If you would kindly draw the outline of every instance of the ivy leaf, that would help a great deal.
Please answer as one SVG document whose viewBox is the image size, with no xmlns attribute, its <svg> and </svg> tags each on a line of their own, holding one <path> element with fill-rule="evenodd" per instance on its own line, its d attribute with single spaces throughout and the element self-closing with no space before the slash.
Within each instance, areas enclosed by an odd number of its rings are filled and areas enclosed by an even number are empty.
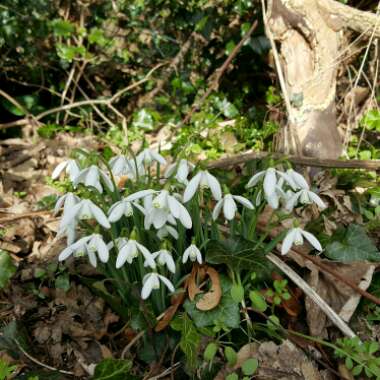
<svg viewBox="0 0 380 380">
<path fill-rule="evenodd" d="M 331 243 L 326 246 L 326 256 L 331 259 L 342 262 L 363 261 L 363 260 L 374 261 L 380 261 L 380 253 L 374 244 L 365 232 L 364 228 L 358 225 L 352 224 L 347 229 L 344 236 L 343 241 L 336 241 Z"/>
<path fill-rule="evenodd" d="M 10 279 L 16 271 L 16 268 L 11 258 L 8 254 L 8 253 L 2 250 L 0 250 L 0 289 L 5 287 Z"/>
<path fill-rule="evenodd" d="M 130 373 L 133 363 L 129 360 L 115 359 L 111 358 L 107 358 L 102 361 L 96 366 L 94 375 L 92 379 L 95 380 L 134 380 L 138 378 Z"/>
<path fill-rule="evenodd" d="M 186 356 L 187 362 L 190 368 L 196 368 L 197 356 L 201 337 L 196 328 L 193 322 L 185 312 L 174 319 L 170 324 L 173 329 L 181 332 L 180 347 Z"/>
<path fill-rule="evenodd" d="M 268 263 L 263 254 L 262 250 L 255 250 L 256 243 L 252 242 L 241 237 L 228 239 L 222 241 L 216 240 L 210 240 L 206 249 L 206 261 L 211 264 L 226 264 L 232 269 L 238 271 L 242 269 L 257 271 L 261 266 L 263 271 L 268 267 Z"/>
<path fill-rule="evenodd" d="M 197 295 L 193 301 L 187 300 L 184 305 L 185 310 L 191 317 L 198 328 L 218 325 L 222 325 L 228 328 L 238 328 L 240 324 L 239 311 L 239 303 L 234 300 L 231 294 L 232 283 L 226 276 L 220 275 L 220 282 L 222 290 L 222 297 L 218 306 L 211 310 L 207 311 L 201 311 L 196 308 L 196 303 L 203 295 Z"/>
</svg>

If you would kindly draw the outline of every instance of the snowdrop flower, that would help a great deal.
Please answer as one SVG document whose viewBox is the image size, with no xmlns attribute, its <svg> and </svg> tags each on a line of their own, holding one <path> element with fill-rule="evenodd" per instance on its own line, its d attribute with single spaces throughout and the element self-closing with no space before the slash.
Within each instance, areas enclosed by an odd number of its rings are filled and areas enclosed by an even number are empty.
<svg viewBox="0 0 380 380">
<path fill-rule="evenodd" d="M 317 251 L 322 251 L 322 247 L 320 243 L 315 236 L 308 232 L 303 230 L 298 227 L 296 227 L 289 230 L 283 242 L 281 250 L 281 254 L 284 255 L 288 253 L 293 244 L 297 246 L 298 245 L 303 245 L 304 241 L 304 237 Z"/>
<path fill-rule="evenodd" d="M 125 201 L 125 199 L 124 199 L 120 201 L 119 201 L 112 205 L 109 211 L 109 215 L 108 220 L 112 223 L 117 221 L 121 219 L 122 215 L 123 216 L 129 217 L 133 215 L 133 210 L 131 202 Z"/>
<path fill-rule="evenodd" d="M 143 281 L 143 286 L 141 294 L 142 299 L 147 299 L 150 295 L 152 291 L 152 290 L 156 290 L 160 288 L 160 281 L 164 283 L 164 284 L 171 292 L 175 291 L 174 287 L 170 280 L 169 280 L 165 277 L 157 273 L 153 272 L 144 276 Z"/>
<path fill-rule="evenodd" d="M 161 266 L 166 266 L 168 270 L 172 272 L 174 275 L 175 271 L 175 263 L 171 253 L 166 249 L 162 249 L 158 251 L 153 253 L 152 255 L 154 259 L 157 259 L 157 263 Z M 146 261 L 143 266 L 147 266 L 149 265 Z"/>
<path fill-rule="evenodd" d="M 184 193 L 183 200 L 185 203 L 192 199 L 199 186 L 201 189 L 207 188 L 211 188 L 210 189 L 215 200 L 220 200 L 222 196 L 221 186 L 216 178 L 207 171 L 200 171 L 190 180 L 186 188 Z"/>
<path fill-rule="evenodd" d="M 116 262 L 116 268 L 121 268 L 127 261 L 130 265 L 136 257 L 138 257 L 139 251 L 144 257 L 146 262 L 152 269 L 156 269 L 156 264 L 152 255 L 147 248 L 133 239 L 130 239 L 120 246 Z"/>
<path fill-rule="evenodd" d="M 175 196 L 169 194 L 168 190 L 162 190 L 153 198 L 152 202 L 153 210 L 151 210 L 151 214 L 154 215 L 152 222 L 156 229 L 161 228 L 165 224 L 168 219 L 168 212 L 176 219 L 180 221 L 185 228 L 192 228 L 192 221 L 190 215 L 185 206 L 184 206 L 177 200 Z"/>
<path fill-rule="evenodd" d="M 318 195 L 311 191 L 306 189 L 302 189 L 296 193 L 287 201 L 286 205 L 286 209 L 290 211 L 294 208 L 298 201 L 299 201 L 303 204 L 309 204 L 314 203 L 316 204 L 322 209 L 326 208 L 326 205 Z"/>
<path fill-rule="evenodd" d="M 82 170 L 75 179 L 73 183 L 76 187 L 79 183 L 83 183 L 86 186 L 90 186 L 94 187 L 101 193 L 103 192 L 103 188 L 100 179 L 104 182 L 108 189 L 112 191 L 114 190 L 114 186 L 111 180 L 106 173 L 95 165 L 91 165 L 91 166 L 87 168 Z"/>
<path fill-rule="evenodd" d="M 241 204 L 245 207 L 250 209 L 254 209 L 253 204 L 247 199 L 241 196 L 232 195 L 227 193 L 223 198 L 218 201 L 213 211 L 212 215 L 214 220 L 217 219 L 223 207 L 224 216 L 228 220 L 232 220 L 234 217 L 237 210 L 237 206 L 235 200 Z"/>
<path fill-rule="evenodd" d="M 77 221 L 75 221 L 67 225 L 63 228 L 58 230 L 57 238 L 62 238 L 60 237 L 66 236 L 67 238 L 67 245 L 69 245 L 73 244 L 76 238 L 76 235 Z"/>
<path fill-rule="evenodd" d="M 111 168 L 113 175 L 119 177 L 125 175 L 134 179 L 145 174 L 145 170 L 143 166 L 138 164 L 137 160 L 129 159 L 123 155 L 119 155 L 121 156 L 116 156 L 110 159 L 109 164 Z"/>
<path fill-rule="evenodd" d="M 191 244 L 184 252 L 182 262 L 185 263 L 187 262 L 190 257 L 190 261 L 195 262 L 193 261 L 198 261 L 199 264 L 202 264 L 202 256 L 200 250 L 193 244 Z"/>
<path fill-rule="evenodd" d="M 295 190 L 301 189 L 305 189 L 309 190 L 309 185 L 306 180 L 301 174 L 297 172 L 292 169 L 288 169 L 286 172 L 287 176 L 287 180 L 290 186 Z"/>
<path fill-rule="evenodd" d="M 164 225 L 164 226 L 157 230 L 157 236 L 161 241 L 170 235 L 175 239 L 177 240 L 179 237 L 177 230 L 173 227 L 169 225 Z"/>
<path fill-rule="evenodd" d="M 147 190 L 142 190 L 135 193 L 128 195 L 125 199 L 124 197 L 124 201 L 132 202 L 137 200 L 142 199 L 146 197 L 155 193 L 156 193 L 156 191 L 152 189 L 145 189 Z"/>
<path fill-rule="evenodd" d="M 189 174 L 190 171 L 194 169 L 195 165 L 191 163 L 185 159 L 181 159 L 178 163 L 173 163 L 169 165 L 165 172 L 165 177 L 167 178 L 171 177 L 176 171 L 176 174 L 174 178 L 176 178 L 178 182 L 185 184 L 189 183 L 188 182 L 187 178 Z"/>
<path fill-rule="evenodd" d="M 80 200 L 80 198 L 74 194 L 70 192 L 68 192 L 57 199 L 54 210 L 54 214 L 57 214 L 62 207 L 62 205 L 64 209 L 64 213 L 65 213 L 78 203 Z"/>
<path fill-rule="evenodd" d="M 57 179 L 64 170 L 65 170 L 66 174 L 68 174 L 71 181 L 73 182 L 79 173 L 80 169 L 76 161 L 72 159 L 70 159 L 62 162 L 56 166 L 51 176 L 53 180 Z"/>
<path fill-rule="evenodd" d="M 86 254 L 88 255 L 91 265 L 95 267 L 97 266 L 97 255 L 104 264 L 108 261 L 109 257 L 109 252 L 108 248 L 100 234 L 93 234 L 82 238 L 62 251 L 59 256 L 59 261 L 63 261 L 73 254 L 76 257 L 82 256 Z"/>
<path fill-rule="evenodd" d="M 90 200 L 84 199 L 74 206 L 64 214 L 61 220 L 60 228 L 59 230 L 61 231 L 66 229 L 68 225 L 74 223 L 78 220 L 94 219 L 101 225 L 105 228 L 110 228 L 111 226 L 106 216 L 102 210 Z"/>
<path fill-rule="evenodd" d="M 137 163 L 140 164 L 150 165 L 153 161 L 155 161 L 165 166 L 166 162 L 166 161 L 164 157 L 159 154 L 159 153 L 148 148 L 147 148 L 138 154 L 137 159 Z"/>
</svg>

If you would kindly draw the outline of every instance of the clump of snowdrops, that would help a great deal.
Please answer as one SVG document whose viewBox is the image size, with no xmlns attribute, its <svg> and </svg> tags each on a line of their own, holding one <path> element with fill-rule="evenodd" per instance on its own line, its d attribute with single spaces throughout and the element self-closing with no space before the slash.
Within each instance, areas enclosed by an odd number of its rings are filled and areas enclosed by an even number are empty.
<svg viewBox="0 0 380 380">
<path fill-rule="evenodd" d="M 59 254 L 59 260 L 87 256 L 90 263 L 112 281 L 119 295 L 127 305 L 139 299 L 149 299 L 155 312 L 160 313 L 167 307 L 169 296 L 178 291 L 194 263 L 203 264 L 208 242 L 212 239 L 220 240 L 232 235 L 253 241 L 257 236 L 255 229 L 258 217 L 266 205 L 290 215 L 295 207 L 314 203 L 321 208 L 326 207 L 319 196 L 311 190 L 305 178 L 293 169 L 281 170 L 273 166 L 254 174 L 246 186 L 246 196 L 230 193 L 228 187 L 208 171 L 182 158 L 169 165 L 160 153 L 147 148 L 135 156 L 120 155 L 106 161 L 99 156 L 82 151 L 77 152 L 78 159 L 70 159 L 59 164 L 51 175 L 55 180 L 66 176 L 65 188 L 69 190 L 57 200 L 55 213 L 63 210 L 57 237 L 67 237 L 67 247 Z M 315 236 L 301 228 L 300 223 L 294 218 L 292 227 L 286 232 L 282 245 L 282 254 L 286 254 L 293 245 L 302 245 L 306 239 L 318 252 L 323 249 Z"/>
</svg>

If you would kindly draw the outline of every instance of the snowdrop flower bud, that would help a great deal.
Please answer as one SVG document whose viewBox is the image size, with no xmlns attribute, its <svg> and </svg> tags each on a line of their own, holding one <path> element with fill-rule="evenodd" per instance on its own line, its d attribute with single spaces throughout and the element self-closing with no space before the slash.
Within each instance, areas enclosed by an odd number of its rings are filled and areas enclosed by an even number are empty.
<svg viewBox="0 0 380 380">
<path fill-rule="evenodd" d="M 94 187 L 101 193 L 103 192 L 103 188 L 100 179 L 102 180 L 109 190 L 114 191 L 114 186 L 112 182 L 106 173 L 95 165 L 91 165 L 91 166 L 87 168 L 82 170 L 74 180 L 73 185 L 76 186 L 80 183 L 82 183 L 86 186 L 90 186 Z"/>
<path fill-rule="evenodd" d="M 230 194 L 226 194 L 225 197 L 218 201 L 213 211 L 212 217 L 215 221 L 217 219 L 223 207 L 224 216 L 228 220 L 232 220 L 235 216 L 237 209 L 236 201 L 243 205 L 245 207 L 249 209 L 254 209 L 253 204 L 247 199 L 241 196 L 232 195 Z"/>
<path fill-rule="evenodd" d="M 53 180 L 57 179 L 64 170 L 65 170 L 66 174 L 68 174 L 71 181 L 73 182 L 77 176 L 79 174 L 80 170 L 79 166 L 75 160 L 71 159 L 70 160 L 64 161 L 57 165 L 52 174 L 52 178 Z"/>
<path fill-rule="evenodd" d="M 183 200 L 185 203 L 192 199 L 196 192 L 198 188 L 204 189 L 209 187 L 215 200 L 220 200 L 222 196 L 221 186 L 217 179 L 207 171 L 200 171 L 190 180 L 186 188 L 184 193 Z"/>
<path fill-rule="evenodd" d="M 189 183 L 188 182 L 187 178 L 189 174 L 190 171 L 194 169 L 195 165 L 191 163 L 185 159 L 181 159 L 178 163 L 174 163 L 168 166 L 168 167 L 165 172 L 165 177 L 167 178 L 171 177 L 176 171 L 175 179 L 176 178 L 178 182 L 185 184 Z"/>
<path fill-rule="evenodd" d="M 193 244 L 191 244 L 184 252 L 182 262 L 185 263 L 187 262 L 190 257 L 190 261 L 195 262 L 193 261 L 198 261 L 199 264 L 202 264 L 202 256 L 200 250 Z"/>
<path fill-rule="evenodd" d="M 64 213 L 65 213 L 78 203 L 80 200 L 80 198 L 74 194 L 70 192 L 69 192 L 58 198 L 57 202 L 56 202 L 54 210 L 54 214 L 57 214 L 62 207 L 62 205 L 64 209 Z"/>
<path fill-rule="evenodd" d="M 150 295 L 152 291 L 152 290 L 156 290 L 160 288 L 160 282 L 163 282 L 166 287 L 172 292 L 176 291 L 175 290 L 173 284 L 165 277 L 157 273 L 153 272 L 144 276 L 143 281 L 143 286 L 141 294 L 142 299 L 147 299 Z"/>
<path fill-rule="evenodd" d="M 148 148 L 147 148 L 138 154 L 137 159 L 138 164 L 142 164 L 149 165 L 154 161 L 155 161 L 165 166 L 166 162 L 165 158 L 158 153 Z"/>
<path fill-rule="evenodd" d="M 105 228 L 110 228 L 111 226 L 106 216 L 102 210 L 90 200 L 84 199 L 74 206 L 63 215 L 60 226 L 59 230 L 66 230 L 67 226 L 73 223 L 76 223 L 76 220 L 81 220 L 94 219 L 101 225 Z"/>
<path fill-rule="evenodd" d="M 91 265 L 95 267 L 97 266 L 97 255 L 103 263 L 108 262 L 109 256 L 109 252 L 108 248 L 100 234 L 93 234 L 82 238 L 62 251 L 59 256 L 59 261 L 63 261 L 73 254 L 76 257 L 82 256 L 86 254 L 88 255 Z"/>
<path fill-rule="evenodd" d="M 146 262 L 152 269 L 156 269 L 156 264 L 152 255 L 147 248 L 133 239 L 129 239 L 119 250 L 116 262 L 116 268 L 121 268 L 127 261 L 130 265 L 140 252 L 144 257 Z"/>
<path fill-rule="evenodd" d="M 153 253 L 152 255 L 155 260 L 157 259 L 157 261 L 158 265 L 162 266 L 166 266 L 168 270 L 172 272 L 174 275 L 175 271 L 175 263 L 171 253 L 167 250 L 166 249 L 162 249 L 158 251 Z M 144 266 L 148 266 L 149 265 L 145 260 Z"/>
<path fill-rule="evenodd" d="M 311 191 L 306 189 L 302 189 L 290 197 L 286 204 L 286 209 L 290 211 L 294 208 L 298 201 L 299 201 L 303 204 L 309 204 L 314 203 L 322 209 L 326 208 L 326 205 L 318 195 Z"/>
<path fill-rule="evenodd" d="M 296 227 L 289 230 L 283 242 L 281 250 L 281 254 L 284 255 L 289 252 L 293 244 L 297 246 L 298 245 L 302 245 L 304 242 L 304 237 L 317 251 L 322 251 L 322 247 L 320 243 L 315 236 L 308 232 L 303 230 L 298 227 Z"/>
<path fill-rule="evenodd" d="M 109 211 L 109 215 L 108 220 L 112 223 L 116 222 L 121 219 L 122 215 L 123 216 L 129 217 L 133 215 L 133 208 L 131 202 L 125 201 L 125 199 L 124 199 L 120 201 L 119 201 L 112 205 Z"/>
</svg>

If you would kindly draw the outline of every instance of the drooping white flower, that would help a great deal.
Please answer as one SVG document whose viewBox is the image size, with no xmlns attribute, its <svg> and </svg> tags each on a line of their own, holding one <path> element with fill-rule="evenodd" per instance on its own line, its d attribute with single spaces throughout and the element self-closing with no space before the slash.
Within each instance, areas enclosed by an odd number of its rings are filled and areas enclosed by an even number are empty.
<svg viewBox="0 0 380 380">
<path fill-rule="evenodd" d="M 165 249 L 162 249 L 158 251 L 153 253 L 152 254 L 153 258 L 157 261 L 158 265 L 167 267 L 167 269 L 173 273 L 175 273 L 175 263 L 172 255 L 169 251 Z M 144 266 L 148 266 L 149 265 L 145 260 Z"/>
<path fill-rule="evenodd" d="M 282 189 L 283 183 L 284 180 L 292 186 L 292 183 L 294 186 L 294 181 L 286 174 L 274 168 L 270 167 L 268 169 L 255 174 L 249 181 L 246 187 L 250 188 L 254 186 L 263 178 L 263 186 L 264 194 L 265 198 L 268 203 L 273 209 L 278 209 L 280 202 L 280 198 L 285 194 Z"/>
<path fill-rule="evenodd" d="M 62 261 L 73 255 L 77 257 L 85 255 L 88 255 L 91 265 L 95 267 L 97 266 L 97 256 L 99 257 L 100 261 L 104 263 L 108 262 L 109 256 L 109 252 L 108 248 L 100 234 L 91 234 L 93 235 L 86 236 L 64 249 L 60 254 L 58 260 Z"/>
<path fill-rule="evenodd" d="M 91 165 L 91 166 L 82 170 L 78 175 L 73 182 L 73 185 L 76 186 L 80 183 L 82 183 L 86 186 L 90 186 L 95 187 L 101 194 L 103 191 L 103 187 L 100 180 L 102 180 L 109 190 L 114 191 L 114 186 L 111 180 L 108 175 L 104 171 L 100 169 L 95 165 Z"/>
<path fill-rule="evenodd" d="M 184 193 L 183 200 L 185 203 L 192 199 L 196 192 L 199 186 L 201 189 L 210 188 L 210 189 L 215 200 L 220 200 L 222 196 L 221 186 L 217 179 L 207 171 L 201 171 L 196 174 L 188 183 Z"/>
<path fill-rule="evenodd" d="M 303 245 L 304 241 L 304 237 L 317 251 L 322 251 L 322 247 L 320 243 L 314 235 L 298 227 L 296 227 L 289 230 L 283 241 L 281 250 L 281 254 L 284 255 L 289 252 L 293 244 L 297 246 L 298 245 Z"/>
<path fill-rule="evenodd" d="M 302 189 L 290 197 L 286 204 L 286 209 L 290 211 L 294 208 L 298 201 L 302 204 L 309 204 L 314 203 L 322 209 L 326 208 L 325 204 L 319 196 L 315 193 L 311 191 L 306 189 Z"/>
<path fill-rule="evenodd" d="M 54 210 L 54 214 L 57 214 L 62 207 L 63 205 L 64 213 L 65 213 L 69 210 L 80 201 L 80 198 L 71 192 L 68 192 L 57 199 Z"/>
<path fill-rule="evenodd" d="M 137 159 L 138 164 L 144 164 L 149 166 L 153 161 L 155 161 L 165 166 L 166 162 L 166 161 L 164 157 L 162 156 L 157 152 L 148 148 L 147 148 L 138 154 Z"/>
<path fill-rule="evenodd" d="M 225 217 L 228 220 L 232 220 L 236 214 L 237 208 L 236 201 L 243 205 L 245 207 L 249 209 L 254 209 L 253 204 L 247 199 L 241 196 L 232 195 L 227 193 L 223 198 L 218 201 L 213 211 L 212 217 L 215 221 L 217 219 L 222 209 Z"/>
<path fill-rule="evenodd" d="M 185 228 L 192 228 L 192 222 L 191 217 L 185 206 L 184 206 L 177 200 L 175 196 L 169 194 L 168 190 L 161 190 L 152 200 L 152 204 L 153 208 L 152 213 L 158 210 L 157 218 L 153 219 L 153 223 L 156 229 L 160 228 L 168 221 L 168 217 L 163 214 L 169 212 L 174 218 L 179 220 Z"/>
<path fill-rule="evenodd" d="M 289 185 L 295 190 L 301 189 L 305 189 L 309 190 L 309 185 L 305 178 L 299 173 L 292 169 L 288 169 L 286 172 Z"/>
<path fill-rule="evenodd" d="M 170 235 L 175 239 L 177 240 L 179 237 L 177 230 L 173 227 L 169 225 L 164 225 L 164 226 L 157 230 L 157 236 L 161 241 Z"/>
<path fill-rule="evenodd" d="M 106 216 L 102 210 L 90 200 L 84 199 L 75 205 L 64 214 L 62 218 L 59 230 L 61 231 L 66 229 L 68 225 L 74 223 L 78 220 L 94 219 L 101 225 L 105 228 L 110 228 L 111 226 Z"/>
<path fill-rule="evenodd" d="M 73 182 L 77 176 L 79 174 L 80 170 L 78 163 L 74 160 L 73 159 L 69 159 L 69 160 L 64 161 L 57 165 L 52 174 L 52 179 L 56 180 L 65 169 L 66 174 L 68 174 L 71 181 Z"/>
<path fill-rule="evenodd" d="M 145 175 L 145 170 L 142 164 L 138 164 L 137 160 L 132 159 L 128 159 L 125 155 L 120 155 L 114 157 L 110 159 L 109 164 L 111 168 L 113 175 L 119 177 L 124 175 L 134 180 L 139 176 Z"/>
<path fill-rule="evenodd" d="M 182 262 L 185 263 L 190 259 L 190 261 L 195 262 L 193 261 L 198 261 L 199 264 L 202 264 L 202 256 L 200 250 L 193 244 L 192 244 L 184 251 L 183 256 Z"/>
<path fill-rule="evenodd" d="M 133 239 L 129 239 L 123 244 L 119 247 L 119 251 L 116 262 L 116 268 L 121 268 L 127 261 L 130 265 L 140 252 L 144 257 L 146 262 L 152 269 L 156 269 L 156 264 L 152 255 L 147 248 L 135 240 Z"/>
<path fill-rule="evenodd" d="M 119 201 L 112 205 L 108 213 L 108 220 L 112 223 L 113 223 L 121 219 L 122 215 L 123 216 L 129 217 L 133 215 L 133 208 L 131 202 L 127 201 L 124 199 L 120 201 Z"/>
<path fill-rule="evenodd" d="M 188 183 L 187 177 L 188 177 L 190 171 L 194 169 L 195 165 L 191 163 L 185 159 L 181 159 L 178 163 L 173 163 L 168 166 L 165 172 L 165 177 L 167 178 L 171 177 L 174 173 L 176 173 L 174 177 L 174 178 L 178 179 L 176 180 L 181 183 L 186 184 Z"/>
<path fill-rule="evenodd" d="M 163 282 L 166 287 L 172 292 L 176 291 L 175 290 L 173 285 L 170 280 L 163 276 L 155 272 L 153 272 L 144 276 L 143 281 L 143 285 L 141 295 L 142 299 L 147 299 L 150 295 L 152 291 L 152 290 L 156 290 L 160 288 L 160 282 Z"/>
</svg>

